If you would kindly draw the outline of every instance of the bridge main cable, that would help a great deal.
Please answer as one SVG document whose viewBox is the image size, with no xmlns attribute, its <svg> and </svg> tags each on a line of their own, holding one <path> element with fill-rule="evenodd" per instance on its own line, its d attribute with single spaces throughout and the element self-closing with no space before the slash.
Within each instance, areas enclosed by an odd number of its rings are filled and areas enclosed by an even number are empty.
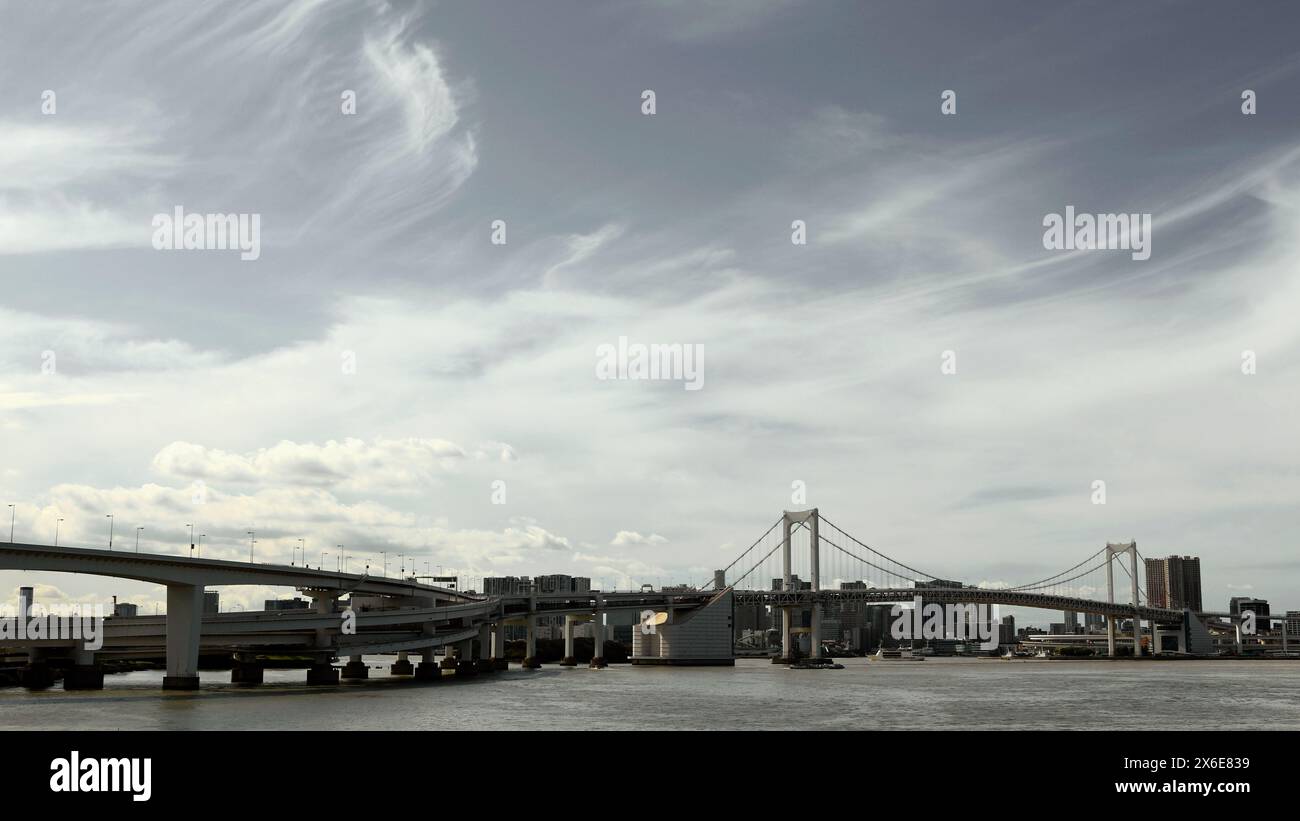
<svg viewBox="0 0 1300 821">
<path fill-rule="evenodd" d="M 846 531 L 840 528 L 824 516 L 819 514 L 820 521 L 825 523 L 854 542 L 872 553 L 917 575 L 920 580 L 929 579 L 938 579 L 943 577 L 925 572 L 905 564 L 877 550 L 862 542 Z M 829 543 L 851 556 L 855 555 L 831 542 Z M 885 572 L 900 578 L 908 578 L 900 574 L 885 570 Z M 853 556 L 860 561 L 868 561 L 860 557 Z M 822 536 L 823 540 L 829 541 Z M 878 569 L 882 569 L 873 564 Z"/>
</svg>

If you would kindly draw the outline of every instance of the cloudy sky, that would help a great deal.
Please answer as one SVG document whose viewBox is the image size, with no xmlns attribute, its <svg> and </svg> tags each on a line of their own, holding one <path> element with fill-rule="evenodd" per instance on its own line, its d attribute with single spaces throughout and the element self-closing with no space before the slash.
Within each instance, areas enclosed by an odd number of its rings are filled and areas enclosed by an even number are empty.
<svg viewBox="0 0 1300 821">
<path fill-rule="evenodd" d="M 15 505 L 16 540 L 62 543 L 104 547 L 110 512 L 122 547 L 187 553 L 187 522 L 209 536 L 206 557 L 246 558 L 253 528 L 258 560 L 287 562 L 301 537 L 313 564 L 341 543 L 355 563 L 397 553 L 462 576 L 567 572 L 618 585 L 707 579 L 791 507 L 794 483 L 837 524 L 887 553 L 967 582 L 1029 582 L 1076 563 L 1108 541 L 1136 539 L 1144 555 L 1201 555 L 1207 607 L 1247 593 L 1299 608 L 1300 442 L 1300 59 L 1292 4 L 866 3 L 771 0 L 417 3 L 295 1 L 282 3 L 0 3 L 0 498 Z M 1070 205 L 1083 213 L 1151 213 L 1152 255 L 1044 249 L 1043 218 Z M 260 214 L 260 259 L 224 250 L 156 251 L 151 220 L 180 206 L 187 212 Z M 597 379 L 597 349 L 620 340 L 703 346 L 703 383 Z M 107 579 L 0 572 L 0 589 L 39 580 L 42 598 L 164 600 L 152 586 Z M 249 604 L 290 591 L 229 589 L 225 601 Z M 941 113 L 941 92 L 956 91 L 956 115 Z M 1242 114 L 1242 90 L 1256 92 L 1257 114 Z M 807 223 L 807 244 L 791 243 L 793 221 Z M 1106 504 L 1094 504 L 1094 481 L 1106 482 Z"/>
</svg>

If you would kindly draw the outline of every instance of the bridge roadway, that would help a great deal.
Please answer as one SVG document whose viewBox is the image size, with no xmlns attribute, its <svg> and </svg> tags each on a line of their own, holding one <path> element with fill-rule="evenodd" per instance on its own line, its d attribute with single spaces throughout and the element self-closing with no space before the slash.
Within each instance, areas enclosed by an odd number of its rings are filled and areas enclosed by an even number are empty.
<svg viewBox="0 0 1300 821">
<path fill-rule="evenodd" d="M 964 587 L 960 588 L 875 588 L 848 590 L 751 591 L 735 590 L 735 604 L 783 606 L 810 605 L 814 602 L 857 602 L 881 604 L 912 601 L 914 596 L 921 596 L 926 603 L 977 604 L 1000 605 L 1101 614 L 1119 619 L 1131 618 L 1136 613 L 1140 619 L 1162 624 L 1177 625 L 1183 622 L 1183 611 L 1062 596 L 1032 592 Z"/>
<path fill-rule="evenodd" d="M 198 686 L 197 664 L 199 653 L 229 652 L 245 659 L 260 654 L 304 654 L 316 657 L 316 677 L 338 676 L 328 663 L 335 656 L 347 656 L 359 667 L 362 654 L 398 653 L 400 665 L 408 652 L 422 653 L 424 663 L 432 664 L 435 649 L 457 644 L 460 659 L 468 662 L 474 638 L 479 638 L 480 660 L 498 666 L 504 661 L 504 624 L 527 624 L 527 665 L 535 666 L 535 624 L 537 616 L 565 616 L 566 655 L 572 656 L 572 626 L 587 617 L 602 620 L 604 611 L 692 608 L 708 601 L 715 593 L 580 592 L 487 597 L 418 583 L 413 579 L 393 579 L 299 567 L 94 549 L 23 544 L 0 545 L 0 569 L 78 573 L 133 579 L 167 586 L 168 616 L 113 617 L 104 622 L 104 645 L 95 655 L 118 658 L 167 656 L 165 689 L 191 689 Z M 315 600 L 311 610 L 202 614 L 202 593 L 205 585 L 257 585 L 294 587 Z M 83 643 L 71 641 L 5 641 L 6 645 L 40 654 L 55 648 L 72 650 L 78 667 L 94 667 L 94 656 L 74 649 Z M 356 631 L 345 632 L 340 596 L 349 596 Z M 603 665 L 603 649 L 598 646 L 596 663 Z"/>
</svg>

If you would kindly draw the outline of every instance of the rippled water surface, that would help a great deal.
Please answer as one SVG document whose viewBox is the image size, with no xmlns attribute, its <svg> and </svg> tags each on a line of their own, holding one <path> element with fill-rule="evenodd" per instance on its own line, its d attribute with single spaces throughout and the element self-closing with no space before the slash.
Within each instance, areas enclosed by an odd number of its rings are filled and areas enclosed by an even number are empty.
<svg viewBox="0 0 1300 821">
<path fill-rule="evenodd" d="M 64 692 L 58 687 L 34 693 L 18 688 L 0 688 L 0 729 L 572 729 L 787 729 L 1017 728 L 1300 729 L 1300 661 L 1025 661 L 930 659 L 923 662 L 846 660 L 844 670 L 791 670 L 759 660 L 739 660 L 734 668 L 678 668 L 614 666 L 604 670 L 550 666 L 535 672 L 512 666 L 509 671 L 428 685 L 387 677 L 388 658 L 372 658 L 369 681 L 322 688 L 304 686 L 305 670 L 267 670 L 264 686 L 232 687 L 227 671 L 202 671 L 203 688 L 197 693 L 161 693 L 161 671 L 107 676 L 103 692 Z"/>
</svg>

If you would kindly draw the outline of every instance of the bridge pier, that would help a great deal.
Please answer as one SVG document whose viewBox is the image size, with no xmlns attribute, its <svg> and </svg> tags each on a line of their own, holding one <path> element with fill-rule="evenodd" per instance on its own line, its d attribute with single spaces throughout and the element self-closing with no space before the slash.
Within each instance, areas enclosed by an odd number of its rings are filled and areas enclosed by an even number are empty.
<svg viewBox="0 0 1300 821">
<path fill-rule="evenodd" d="M 456 644 L 457 653 L 454 666 L 456 677 L 467 677 L 477 675 L 477 666 L 473 656 L 473 639 L 466 639 Z"/>
<path fill-rule="evenodd" d="M 489 624 L 485 623 L 480 626 L 475 663 L 478 672 L 492 672 L 496 669 L 490 657 L 491 633 L 491 628 Z"/>
<path fill-rule="evenodd" d="M 244 660 L 236 658 L 231 669 L 231 684 L 262 684 L 264 680 L 264 666 L 252 660 Z"/>
<path fill-rule="evenodd" d="M 396 676 L 399 675 L 405 676 L 414 674 L 415 670 L 412 664 L 409 660 L 407 652 L 403 651 L 398 653 L 398 658 L 390 667 L 390 675 Z"/>
<path fill-rule="evenodd" d="M 505 651 L 505 629 L 504 618 L 497 621 L 493 627 L 492 644 L 492 661 L 494 669 L 499 670 L 508 670 L 508 662 Z"/>
<path fill-rule="evenodd" d="M 327 661 L 315 663 L 308 669 L 306 683 L 309 685 L 337 685 L 339 682 L 339 670 Z"/>
<path fill-rule="evenodd" d="M 96 663 L 94 653 L 86 650 L 75 650 L 73 658 L 74 664 L 65 671 L 63 682 L 63 690 L 102 690 L 104 686 L 104 674 L 102 666 Z"/>
<path fill-rule="evenodd" d="M 368 678 L 368 669 L 363 660 L 362 655 L 350 655 L 347 663 L 341 673 L 341 678 L 346 679 L 360 680 Z"/>
<path fill-rule="evenodd" d="M 541 663 L 536 658 L 536 618 L 535 610 L 527 615 L 526 628 L 526 648 L 522 666 L 526 669 L 536 669 L 541 667 Z"/>
<path fill-rule="evenodd" d="M 456 653 L 459 652 L 458 645 L 449 645 L 444 645 L 443 658 L 441 662 L 442 669 L 448 669 L 455 670 L 457 667 L 457 662 Z"/>
<path fill-rule="evenodd" d="M 596 607 L 592 621 L 593 649 L 593 657 L 589 664 L 589 668 L 596 669 L 602 669 L 608 666 L 604 654 L 604 647 L 606 636 L 606 628 L 604 623 L 603 598 L 602 594 L 596 593 Z"/>
<path fill-rule="evenodd" d="M 199 677 L 197 673 L 203 602 L 203 585 L 168 584 L 167 591 L 166 645 L 166 673 L 162 685 L 164 690 L 195 690 L 199 688 Z"/>
<path fill-rule="evenodd" d="M 571 615 L 564 615 L 564 622 L 563 631 L 564 639 L 564 657 L 560 663 L 563 666 L 577 666 L 574 648 L 574 630 L 577 619 Z"/>
<path fill-rule="evenodd" d="M 436 648 L 431 646 L 422 651 L 422 661 L 414 670 L 415 679 L 420 681 L 433 682 L 442 681 L 442 669 L 436 658 Z M 409 668 L 410 661 L 406 662 Z"/>
</svg>

